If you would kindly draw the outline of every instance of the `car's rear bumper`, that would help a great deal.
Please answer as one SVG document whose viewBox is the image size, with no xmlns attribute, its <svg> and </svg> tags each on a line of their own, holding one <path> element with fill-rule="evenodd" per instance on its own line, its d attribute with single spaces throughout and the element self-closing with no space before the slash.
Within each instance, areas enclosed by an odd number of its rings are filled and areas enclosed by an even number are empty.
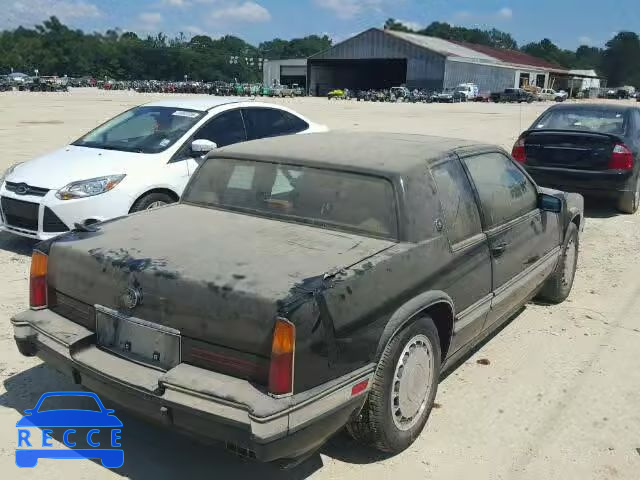
<svg viewBox="0 0 640 480">
<path fill-rule="evenodd" d="M 614 170 L 608 171 L 591 171 L 546 167 L 540 167 L 525 165 L 526 170 L 536 182 L 540 186 L 586 195 L 598 196 L 615 198 L 620 196 L 620 194 L 633 191 L 631 172 Z"/>
<path fill-rule="evenodd" d="M 95 346 L 93 332 L 45 308 L 39 311 L 26 311 L 12 318 L 15 339 L 21 352 L 36 355 L 83 386 L 111 400 L 133 414 L 198 437 L 220 441 L 236 453 L 264 461 L 297 458 L 319 447 L 333 434 L 345 425 L 362 407 L 372 379 L 374 368 L 373 364 L 308 391 L 284 398 L 274 398 L 253 385 L 249 382 L 182 363 L 166 372 L 135 363 L 102 350 Z M 368 386 L 361 392 L 353 394 L 352 387 L 366 381 Z"/>
</svg>

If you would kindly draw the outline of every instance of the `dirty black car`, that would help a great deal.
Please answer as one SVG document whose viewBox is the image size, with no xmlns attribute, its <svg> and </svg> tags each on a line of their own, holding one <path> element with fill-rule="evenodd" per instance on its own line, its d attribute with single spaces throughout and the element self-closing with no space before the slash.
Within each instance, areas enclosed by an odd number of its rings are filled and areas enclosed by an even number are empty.
<svg viewBox="0 0 640 480">
<path fill-rule="evenodd" d="M 640 108 L 634 105 L 583 104 L 579 105 L 557 105 L 547 110 L 521 135 L 514 145 L 512 154 L 515 159 L 522 163 L 531 176 L 541 185 L 579 193 L 589 196 L 615 200 L 619 211 L 630 214 L 636 213 L 640 205 Z"/>
<path fill-rule="evenodd" d="M 148 419 L 199 436 L 220 440 L 235 452 L 265 461 L 297 459 L 313 452 L 344 425 L 356 439 L 385 452 L 399 452 L 411 445 L 421 432 L 433 406 L 440 375 L 535 296 L 551 303 L 563 302 L 572 288 L 583 221 L 582 196 L 537 187 L 525 171 L 500 148 L 453 139 L 399 134 L 333 133 L 262 140 L 215 150 L 196 172 L 179 203 L 74 231 L 38 246 L 33 254 L 30 287 L 31 309 L 12 318 L 17 346 L 24 355 L 37 355 L 87 388 Z"/>
</svg>

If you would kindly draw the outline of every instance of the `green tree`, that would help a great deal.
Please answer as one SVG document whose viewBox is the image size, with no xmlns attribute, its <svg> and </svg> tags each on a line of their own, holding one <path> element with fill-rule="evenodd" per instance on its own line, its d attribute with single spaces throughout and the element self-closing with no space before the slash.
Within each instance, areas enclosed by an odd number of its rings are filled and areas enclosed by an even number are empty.
<svg viewBox="0 0 640 480">
<path fill-rule="evenodd" d="M 606 47 L 603 53 L 602 64 L 602 70 L 604 74 L 608 79 L 609 85 L 615 86 L 629 84 L 640 88 L 640 39 L 636 33 L 632 32 L 620 32 L 612 39 L 606 43 Z"/>
</svg>

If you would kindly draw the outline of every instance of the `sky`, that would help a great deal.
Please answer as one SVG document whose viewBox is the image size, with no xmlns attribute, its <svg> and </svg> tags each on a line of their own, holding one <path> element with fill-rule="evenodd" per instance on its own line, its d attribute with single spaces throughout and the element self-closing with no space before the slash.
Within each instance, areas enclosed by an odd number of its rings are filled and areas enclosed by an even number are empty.
<svg viewBox="0 0 640 480">
<path fill-rule="evenodd" d="M 68 25 L 88 31 L 104 31 L 111 28 L 134 31 L 140 34 L 163 32 L 171 36 L 181 31 L 188 37 L 198 34 L 204 34 L 214 37 L 230 34 L 236 35 L 253 44 L 278 37 L 284 39 L 297 38 L 315 33 L 328 35 L 337 42 L 371 27 L 381 27 L 387 18 L 392 17 L 414 28 L 420 28 L 434 21 L 444 21 L 465 27 L 496 28 L 509 32 L 521 44 L 548 38 L 561 47 L 574 49 L 581 44 L 601 46 L 619 31 L 626 30 L 640 32 L 640 2 L 636 0 L 612 0 L 609 4 L 600 0 L 413 0 L 0 0 L 0 29 L 12 29 L 18 26 L 32 26 L 53 15 Z"/>
</svg>

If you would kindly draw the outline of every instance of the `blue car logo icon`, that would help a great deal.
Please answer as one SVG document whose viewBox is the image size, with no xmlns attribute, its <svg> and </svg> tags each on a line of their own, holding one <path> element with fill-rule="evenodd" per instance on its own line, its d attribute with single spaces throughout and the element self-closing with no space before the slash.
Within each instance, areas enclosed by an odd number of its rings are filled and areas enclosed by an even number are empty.
<svg viewBox="0 0 640 480">
<path fill-rule="evenodd" d="M 114 410 L 106 409 L 99 398 L 95 393 L 85 392 L 63 391 L 65 392 L 50 392 L 42 395 L 34 408 L 25 410 L 25 415 L 17 422 L 18 432 L 18 447 L 15 452 L 15 461 L 17 466 L 23 468 L 36 467 L 39 458 L 56 459 L 72 459 L 77 458 L 100 459 L 105 468 L 120 468 L 124 462 L 124 454 L 120 443 L 122 422 L 113 414 Z M 54 399 L 59 403 L 79 398 L 92 404 L 92 409 L 69 409 L 65 408 L 47 409 L 43 404 L 50 405 Z M 52 430 L 62 431 L 62 440 L 66 448 L 55 448 L 52 442 Z M 37 434 L 38 430 L 30 430 L 33 426 L 41 430 L 41 441 Z"/>
</svg>

